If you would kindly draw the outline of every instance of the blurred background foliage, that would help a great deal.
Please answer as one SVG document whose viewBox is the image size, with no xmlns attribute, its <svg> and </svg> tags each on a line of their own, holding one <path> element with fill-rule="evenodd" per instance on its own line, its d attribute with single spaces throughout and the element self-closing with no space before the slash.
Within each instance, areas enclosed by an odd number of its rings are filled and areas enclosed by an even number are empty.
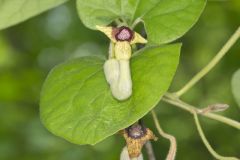
<svg viewBox="0 0 240 160">
<path fill-rule="evenodd" d="M 67 59 L 80 56 L 93 54 L 100 56 L 106 55 L 108 40 L 104 35 L 98 32 L 87 29 L 79 20 L 75 6 L 74 1 L 69 2 L 18 25 L 4 30 L 0 32 L 0 160 L 57 160 L 117 160 L 124 145 L 123 137 L 117 135 L 110 137 L 96 146 L 78 146 L 70 143 L 49 133 L 42 125 L 39 118 L 39 98 L 41 86 L 48 73 L 51 68 Z M 240 24 L 240 0 L 211 0 L 208 4 L 199 21 L 184 37 L 177 41 L 183 41 L 183 46 L 180 65 L 171 87 L 169 91 L 175 91 L 182 86 L 214 56 Z M 215 69 L 209 73 L 206 77 L 186 94 L 183 99 L 192 104 L 198 107 L 205 107 L 210 104 L 217 103 L 227 103 L 231 106 L 228 110 L 221 114 L 240 121 L 240 109 L 234 101 L 231 91 L 230 84 L 231 76 L 240 66 L 240 46 L 238 42 Z M 167 132 L 177 136 L 178 148 L 177 159 L 182 160 L 209 160 L 213 159 L 204 146 L 201 141 L 196 130 L 192 115 L 172 106 L 161 102 L 156 108 L 162 126 Z M 204 118 L 200 118 L 205 132 L 210 142 L 216 151 L 224 155 L 232 155 L 240 157 L 240 131 L 215 121 Z M 158 141 L 152 143 L 158 160 L 164 159 L 169 147 L 169 142 L 160 137 Z M 152 129 L 157 134 L 150 115 L 144 117 L 144 124 Z"/>
</svg>

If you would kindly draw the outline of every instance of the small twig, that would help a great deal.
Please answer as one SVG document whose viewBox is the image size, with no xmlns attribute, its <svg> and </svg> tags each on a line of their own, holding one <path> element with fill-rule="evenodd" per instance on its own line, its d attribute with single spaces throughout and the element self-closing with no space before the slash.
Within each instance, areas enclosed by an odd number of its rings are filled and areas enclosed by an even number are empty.
<svg viewBox="0 0 240 160">
<path fill-rule="evenodd" d="M 229 108 L 229 105 L 227 104 L 214 104 L 210 105 L 205 108 L 201 109 L 201 114 L 204 114 L 214 112 L 220 112 L 224 111 Z"/>
<path fill-rule="evenodd" d="M 166 93 L 162 99 L 162 100 L 168 103 L 178 107 L 193 114 L 196 113 L 203 116 L 207 117 L 211 119 L 216 120 L 223 123 L 238 129 L 240 130 L 240 123 L 236 121 L 226 117 L 213 113 L 202 113 L 202 110 L 195 107 L 182 101 L 172 94 L 170 93 Z"/>
<path fill-rule="evenodd" d="M 177 149 L 177 145 L 176 138 L 173 136 L 164 132 L 160 126 L 156 113 L 155 114 L 154 110 L 151 111 L 154 122 L 157 129 L 160 135 L 165 138 L 169 140 L 170 142 L 170 146 L 168 154 L 166 158 L 166 160 L 174 160 L 176 155 Z"/>
<path fill-rule="evenodd" d="M 208 150 L 212 155 L 214 157 L 219 160 L 239 160 L 238 158 L 234 157 L 225 157 L 218 154 L 212 147 L 205 136 L 199 121 L 197 113 L 192 114 L 194 115 L 195 124 L 196 124 L 198 132 L 204 144 Z"/>
<path fill-rule="evenodd" d="M 186 84 L 183 88 L 176 92 L 175 94 L 179 97 L 189 90 L 191 88 L 211 70 L 223 57 L 235 43 L 239 38 L 240 36 L 240 27 L 239 27 L 222 48 L 210 62 L 199 72 L 187 83 Z"/>
<path fill-rule="evenodd" d="M 145 145 L 146 151 L 148 156 L 148 160 L 156 160 L 153 149 L 152 145 L 150 141 L 147 141 Z"/>
</svg>

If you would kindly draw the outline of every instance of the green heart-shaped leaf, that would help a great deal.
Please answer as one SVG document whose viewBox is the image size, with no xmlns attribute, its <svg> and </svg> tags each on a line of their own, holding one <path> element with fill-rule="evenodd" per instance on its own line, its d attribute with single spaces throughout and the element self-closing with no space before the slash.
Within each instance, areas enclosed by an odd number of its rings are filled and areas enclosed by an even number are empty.
<svg viewBox="0 0 240 160">
<path fill-rule="evenodd" d="M 137 18 L 144 23 L 145 27 L 148 37 L 149 42 L 158 44 L 167 43 L 175 40 L 185 34 L 197 21 L 205 5 L 206 0 L 96 0 L 77 0 L 78 11 L 81 19 L 86 26 L 94 30 L 96 25 L 108 25 L 115 20 L 120 18 L 124 20 L 131 26 Z"/>
<path fill-rule="evenodd" d="M 3 29 L 21 22 L 25 20 L 43 12 L 49 9 L 59 5 L 67 1 L 68 0 L 0 0 L 0 29 Z"/>
<path fill-rule="evenodd" d="M 232 91 L 236 101 L 240 108 L 240 69 L 238 70 L 234 73 L 234 74 L 232 78 Z"/>
<path fill-rule="evenodd" d="M 178 64 L 181 44 L 175 44 L 141 50 L 133 57 L 131 62 L 133 86 L 133 94 L 127 101 L 117 101 L 112 95 L 103 73 L 103 65 L 104 61 L 95 57 L 84 57 L 66 62 L 55 67 L 49 74 L 43 86 L 40 103 L 40 112 L 42 121 L 49 130 L 56 135 L 63 137 L 73 143 L 80 144 L 94 144 L 113 134 L 122 129 L 127 127 L 142 117 L 152 109 L 160 100 L 162 95 L 167 91 L 175 72 Z"/>
<path fill-rule="evenodd" d="M 121 18 L 129 22 L 133 19 L 134 13 L 136 9 L 138 1 L 136 0 L 86 0 L 77 0 L 77 6 L 79 15 L 83 23 L 88 27 L 94 30 L 96 25 L 107 25 L 111 23 L 113 21 L 119 18 Z"/>
<path fill-rule="evenodd" d="M 142 0 L 138 5 L 137 9 L 135 13 L 135 18 L 140 17 L 144 22 L 149 42 L 158 44 L 171 42 L 171 41 L 175 40 L 185 34 L 197 21 L 205 5 L 206 1 L 204 0 L 154 0 L 150 3 L 148 0 L 146 1 Z"/>
</svg>

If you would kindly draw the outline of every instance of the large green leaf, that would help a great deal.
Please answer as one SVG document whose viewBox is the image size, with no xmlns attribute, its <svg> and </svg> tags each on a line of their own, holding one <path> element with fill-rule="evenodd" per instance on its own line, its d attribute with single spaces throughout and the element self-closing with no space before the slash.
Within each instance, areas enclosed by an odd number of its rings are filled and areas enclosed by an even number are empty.
<svg viewBox="0 0 240 160">
<path fill-rule="evenodd" d="M 107 25 L 111 23 L 113 21 L 119 18 L 121 18 L 129 22 L 133 19 L 134 13 L 136 9 L 138 1 L 136 0 L 77 0 L 77 6 L 79 15 L 83 23 L 88 27 L 94 30 L 96 25 Z"/>
<path fill-rule="evenodd" d="M 94 30 L 96 25 L 107 25 L 116 19 L 121 18 L 128 22 L 129 26 L 137 19 L 142 20 L 145 25 L 148 37 L 149 42 L 154 43 L 160 44 L 170 42 L 180 37 L 184 34 L 195 24 L 199 17 L 205 5 L 206 0 L 96 0 L 77 0 L 78 11 L 81 19 L 86 26 Z"/>
<path fill-rule="evenodd" d="M 144 22 L 149 42 L 161 44 L 162 43 L 166 43 L 175 40 L 185 34 L 197 21 L 205 5 L 206 1 L 204 0 L 150 0 L 152 1 L 144 0 L 140 0 L 134 17 L 136 18 L 140 17 Z"/>
<path fill-rule="evenodd" d="M 67 1 L 68 0 L 0 0 L 0 29 L 3 29 L 21 22 L 27 19 L 43 12 L 47 10 L 63 3 Z"/>
<path fill-rule="evenodd" d="M 181 44 L 175 44 L 160 47 L 150 48 L 141 51 L 133 57 L 131 62 L 133 85 L 133 94 L 127 101 L 118 101 L 112 97 L 111 92 L 104 76 L 103 69 L 103 65 L 104 61 L 95 57 L 84 57 L 72 60 L 59 65 L 52 70 L 48 76 L 43 86 L 40 103 L 40 112 L 42 121 L 49 130 L 56 135 L 63 137 L 73 143 L 80 144 L 94 144 L 98 142 L 135 122 L 142 117 L 154 107 L 159 101 L 162 95 L 167 91 L 178 65 Z"/>
<path fill-rule="evenodd" d="M 239 107 L 240 105 L 240 68 L 239 70 L 235 72 L 232 78 L 232 91 L 237 103 L 238 103 Z"/>
</svg>

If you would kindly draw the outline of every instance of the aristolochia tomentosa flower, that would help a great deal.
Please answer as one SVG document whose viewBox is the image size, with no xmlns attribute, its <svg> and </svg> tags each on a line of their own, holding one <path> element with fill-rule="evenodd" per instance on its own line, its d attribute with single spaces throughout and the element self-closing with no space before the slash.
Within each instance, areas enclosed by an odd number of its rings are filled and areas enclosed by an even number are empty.
<svg viewBox="0 0 240 160">
<path fill-rule="evenodd" d="M 147 40 L 142 37 L 141 35 L 133 31 L 129 28 L 124 26 L 117 28 L 112 27 L 96 26 L 96 28 L 106 34 L 111 41 L 110 49 L 109 54 L 109 59 L 105 62 L 104 67 L 104 71 L 106 79 L 110 86 L 112 93 L 112 94 L 116 99 L 120 100 L 124 100 L 130 97 L 132 93 L 132 84 L 130 66 L 130 60 L 132 53 L 131 45 L 137 43 L 147 43 Z"/>
<path fill-rule="evenodd" d="M 140 158 L 142 157 L 142 148 L 145 143 L 150 140 L 157 140 L 157 138 L 150 129 L 145 127 L 145 126 L 141 124 L 141 121 L 140 123 L 136 123 L 127 128 L 120 132 L 123 134 L 123 135 L 125 139 L 127 144 L 127 148 L 129 159 L 133 159 L 134 158 L 138 160 L 142 160 L 144 158 Z M 123 152 L 124 154 L 124 149 Z M 125 159 L 127 159 L 126 157 Z"/>
</svg>

